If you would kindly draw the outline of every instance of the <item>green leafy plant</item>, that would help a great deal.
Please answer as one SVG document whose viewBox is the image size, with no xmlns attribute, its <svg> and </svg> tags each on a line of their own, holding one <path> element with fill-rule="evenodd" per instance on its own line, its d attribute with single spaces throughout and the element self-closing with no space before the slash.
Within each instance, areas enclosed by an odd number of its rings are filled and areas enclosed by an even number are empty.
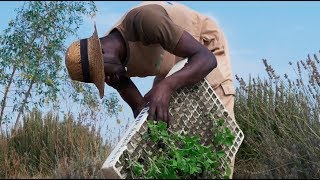
<svg viewBox="0 0 320 180">
<path fill-rule="evenodd" d="M 228 166 L 225 172 L 220 169 L 226 155 L 221 146 L 231 146 L 235 137 L 228 128 L 223 127 L 224 120 L 219 120 L 217 123 L 217 127 L 212 129 L 215 134 L 212 144 L 206 146 L 200 143 L 200 137 L 196 136 L 189 136 L 182 132 L 175 132 L 171 133 L 168 131 L 167 124 L 161 121 L 157 122 L 152 121 L 148 121 L 149 132 L 143 135 L 146 140 L 155 144 L 157 148 L 154 153 L 148 155 L 148 156 L 136 158 L 131 160 L 131 174 L 127 177 L 132 178 L 162 178 L 160 179 L 168 178 L 173 179 L 188 178 L 202 178 L 207 177 L 226 178 L 230 177 L 231 170 Z M 217 152 L 213 150 L 217 148 Z"/>
</svg>

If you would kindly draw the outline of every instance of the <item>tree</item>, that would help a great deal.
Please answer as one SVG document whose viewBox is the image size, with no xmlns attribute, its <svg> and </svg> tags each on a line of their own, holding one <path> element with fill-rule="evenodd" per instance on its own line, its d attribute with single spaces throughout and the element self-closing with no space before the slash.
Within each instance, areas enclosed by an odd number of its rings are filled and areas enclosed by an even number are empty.
<svg viewBox="0 0 320 180">
<path fill-rule="evenodd" d="M 14 113 L 16 114 L 14 129 L 18 126 L 21 115 L 32 106 L 38 106 L 42 107 L 51 103 L 58 107 L 59 97 L 64 98 L 66 93 L 72 94 L 73 100 L 93 107 L 99 107 L 98 95 L 93 90 L 93 86 L 71 81 L 66 72 L 64 61 L 64 55 L 65 51 L 64 42 L 67 37 L 76 35 L 77 30 L 83 21 L 85 15 L 93 16 L 97 10 L 96 5 L 92 2 L 56 1 L 30 1 L 24 3 L 22 7 L 17 10 L 17 15 L 15 19 L 9 22 L 8 27 L 3 33 L 0 38 L 0 85 L 3 89 L 3 95 L 0 106 L 0 125 L 10 121 Z M 118 102 L 105 98 L 103 105 L 114 104 L 115 110 Z"/>
</svg>

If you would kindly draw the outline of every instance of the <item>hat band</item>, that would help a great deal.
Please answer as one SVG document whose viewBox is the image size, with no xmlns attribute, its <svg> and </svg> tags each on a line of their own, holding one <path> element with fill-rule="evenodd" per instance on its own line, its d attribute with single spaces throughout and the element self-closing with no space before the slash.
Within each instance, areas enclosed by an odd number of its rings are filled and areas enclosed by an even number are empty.
<svg viewBox="0 0 320 180">
<path fill-rule="evenodd" d="M 88 42 L 87 39 L 81 39 L 80 42 L 80 48 L 81 62 L 82 66 L 83 78 L 84 82 L 89 83 L 93 82 L 90 79 L 89 63 L 88 56 L 88 45 L 87 47 Z"/>
</svg>

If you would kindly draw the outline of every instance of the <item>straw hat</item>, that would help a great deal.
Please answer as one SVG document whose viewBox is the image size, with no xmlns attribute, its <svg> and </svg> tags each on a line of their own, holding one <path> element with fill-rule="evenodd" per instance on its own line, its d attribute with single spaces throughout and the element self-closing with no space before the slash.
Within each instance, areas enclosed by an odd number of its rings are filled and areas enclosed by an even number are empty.
<svg viewBox="0 0 320 180">
<path fill-rule="evenodd" d="M 72 43 L 68 48 L 65 55 L 65 60 L 67 69 L 70 76 L 72 80 L 75 80 L 88 83 L 94 83 L 99 90 L 100 98 L 103 98 L 104 94 L 104 84 L 105 78 L 104 69 L 103 56 L 100 42 L 95 23 L 94 26 L 94 32 L 92 36 L 88 38 L 79 40 Z"/>
</svg>

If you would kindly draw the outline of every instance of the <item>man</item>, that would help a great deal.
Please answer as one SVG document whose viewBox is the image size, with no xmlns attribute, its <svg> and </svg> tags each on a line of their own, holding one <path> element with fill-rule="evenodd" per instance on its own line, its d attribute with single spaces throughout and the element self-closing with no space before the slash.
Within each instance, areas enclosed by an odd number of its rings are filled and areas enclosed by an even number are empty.
<svg viewBox="0 0 320 180">
<path fill-rule="evenodd" d="M 104 82 L 116 89 L 131 108 L 135 118 L 148 102 L 149 110 L 149 118 L 156 120 L 163 120 L 170 124 L 168 112 L 169 101 L 172 93 L 179 88 L 196 83 L 206 78 L 219 97 L 233 119 L 234 117 L 233 107 L 235 90 L 233 86 L 229 52 L 227 43 L 222 32 L 214 21 L 180 4 L 173 2 L 144 2 L 127 12 L 113 28 L 103 37 L 99 39 L 95 28 L 94 34 L 89 38 L 74 42 L 68 49 L 66 55 L 66 65 L 71 78 L 83 82 L 94 83 L 97 87 L 102 99 L 104 92 Z M 143 97 L 129 77 L 144 77 L 146 76 L 155 76 L 154 83 L 152 89 Z M 165 77 L 172 67 L 179 61 L 186 58 L 188 59 L 187 64 L 180 70 L 165 79 Z"/>
</svg>

